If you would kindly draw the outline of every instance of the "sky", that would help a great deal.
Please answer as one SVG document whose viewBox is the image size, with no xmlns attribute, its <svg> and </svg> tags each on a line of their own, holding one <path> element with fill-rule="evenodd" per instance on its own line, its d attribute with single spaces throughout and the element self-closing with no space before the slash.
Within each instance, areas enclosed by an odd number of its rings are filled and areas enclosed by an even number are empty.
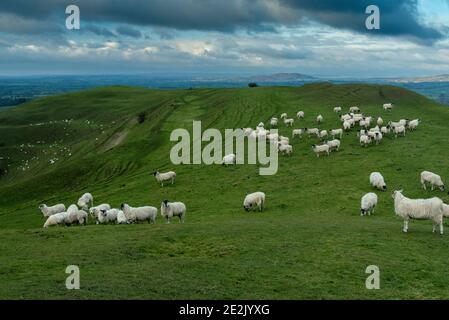
<svg viewBox="0 0 449 320">
<path fill-rule="evenodd" d="M 186 74 L 266 74 L 278 72 L 296 72 L 321 77 L 409 77 L 449 73 L 449 0 L 191 0 L 33 0 L 0 0 L 0 76 L 52 74 Z M 366 8 L 370 5 L 377 5 L 380 10 L 380 30 L 366 30 Z M 80 30 L 66 29 L 66 7 L 73 4 L 80 8 Z"/>
</svg>

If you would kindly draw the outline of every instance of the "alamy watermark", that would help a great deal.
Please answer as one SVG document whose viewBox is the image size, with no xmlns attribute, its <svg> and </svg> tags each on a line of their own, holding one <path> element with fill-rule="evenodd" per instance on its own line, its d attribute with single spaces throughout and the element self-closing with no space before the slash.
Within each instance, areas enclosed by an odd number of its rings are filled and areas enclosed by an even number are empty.
<svg viewBox="0 0 449 320">
<path fill-rule="evenodd" d="M 66 278 L 65 285 L 68 290 L 79 290 L 80 288 L 80 271 L 78 266 L 74 265 L 70 265 L 66 267 L 65 273 L 70 275 Z"/>
<path fill-rule="evenodd" d="M 368 30 L 379 30 L 380 28 L 380 10 L 378 6 L 374 5 L 369 5 L 366 9 L 365 13 L 370 15 L 366 18 L 365 23 L 365 25 Z"/>
<path fill-rule="evenodd" d="M 370 274 L 367 278 L 365 283 L 366 289 L 371 290 L 376 290 L 380 289 L 380 270 L 378 266 L 375 265 L 371 265 L 366 268 L 365 273 Z"/>
<path fill-rule="evenodd" d="M 224 130 L 224 139 L 220 130 L 216 129 L 208 129 L 202 132 L 201 121 L 193 121 L 192 137 L 187 129 L 175 129 L 170 136 L 170 141 L 177 142 L 172 148 L 170 152 L 170 158 L 172 163 L 176 165 L 183 164 L 198 164 L 215 165 L 223 164 L 223 157 L 231 154 L 235 154 L 235 165 L 245 164 L 260 165 L 259 172 L 260 175 L 275 175 L 278 170 L 278 142 L 267 139 L 266 135 L 260 134 L 256 137 L 247 136 L 243 129 L 228 129 Z M 277 130 L 270 130 L 270 134 L 277 134 Z M 203 148 L 202 142 L 209 142 Z M 224 145 L 224 154 L 223 151 L 223 143 Z"/>
<path fill-rule="evenodd" d="M 80 10 L 78 6 L 76 5 L 70 5 L 66 7 L 65 13 L 69 15 L 66 19 L 66 28 L 69 30 L 79 30 L 80 28 Z"/>
</svg>

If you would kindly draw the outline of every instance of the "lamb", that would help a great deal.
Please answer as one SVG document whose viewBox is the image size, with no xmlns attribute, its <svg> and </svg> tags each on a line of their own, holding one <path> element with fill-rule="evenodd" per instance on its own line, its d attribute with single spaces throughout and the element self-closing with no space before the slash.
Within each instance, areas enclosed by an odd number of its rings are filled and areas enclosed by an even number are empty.
<svg viewBox="0 0 449 320">
<path fill-rule="evenodd" d="M 406 133 L 406 129 L 405 126 L 396 126 L 398 127 L 394 127 L 394 129 L 395 137 L 397 138 L 399 134 L 402 134 L 405 138 Z"/>
<path fill-rule="evenodd" d="M 420 123 L 420 120 L 418 119 L 417 119 L 410 121 L 408 124 L 408 128 L 412 131 L 416 130 Z"/>
<path fill-rule="evenodd" d="M 317 123 L 320 124 L 322 123 L 324 119 L 322 115 L 318 115 L 316 119 Z"/>
<path fill-rule="evenodd" d="M 382 118 L 380 117 L 379 116 L 377 120 L 377 124 L 379 127 L 383 127 L 382 126 L 384 122 Z"/>
<path fill-rule="evenodd" d="M 361 200 L 361 209 L 360 211 L 362 216 L 366 215 L 366 214 L 370 215 L 373 213 L 378 202 L 378 198 L 376 194 L 374 193 L 369 193 L 365 195 L 364 195 Z"/>
<path fill-rule="evenodd" d="M 102 210 L 110 210 L 111 208 L 112 207 L 108 204 L 101 204 L 101 205 L 94 207 L 90 208 L 89 211 L 90 215 L 94 218 L 97 219 L 99 214 Z"/>
<path fill-rule="evenodd" d="M 301 129 L 294 129 L 292 132 L 292 138 L 293 138 L 297 137 L 302 138 L 303 132 L 303 130 Z"/>
<path fill-rule="evenodd" d="M 230 154 L 225 156 L 224 155 L 222 165 L 225 166 L 231 165 L 235 165 L 236 163 L 236 155 L 234 154 Z"/>
<path fill-rule="evenodd" d="M 286 126 L 291 126 L 289 127 L 293 126 L 294 122 L 294 119 L 284 119 L 284 122 Z"/>
<path fill-rule="evenodd" d="M 407 233 L 409 220 L 413 219 L 424 220 L 433 220 L 433 232 L 436 232 L 436 226 L 440 226 L 440 234 L 443 235 L 443 215 L 445 211 L 444 205 L 441 199 L 436 197 L 429 199 L 409 199 L 402 194 L 403 190 L 395 191 L 392 195 L 394 200 L 395 214 L 403 218 L 404 222 L 403 232 Z"/>
<path fill-rule="evenodd" d="M 360 138 L 360 145 L 364 147 L 367 147 L 371 142 L 372 141 L 370 136 L 366 135 L 361 135 Z"/>
<path fill-rule="evenodd" d="M 314 128 L 308 129 L 306 128 L 305 130 L 309 136 L 310 137 L 312 135 L 317 135 L 315 136 L 319 137 L 319 134 L 320 132 L 318 128 Z"/>
<path fill-rule="evenodd" d="M 382 191 L 386 191 L 387 190 L 387 186 L 385 182 L 384 177 L 378 172 L 372 172 L 369 179 L 371 185 L 375 188 L 376 188 Z"/>
<path fill-rule="evenodd" d="M 286 114 L 288 113 L 282 113 L 280 117 L 282 119 L 286 119 L 288 115 Z"/>
<path fill-rule="evenodd" d="M 341 113 L 342 112 L 342 108 L 340 107 L 336 107 L 332 110 L 336 113 Z"/>
<path fill-rule="evenodd" d="M 337 137 L 338 135 L 341 140 L 343 133 L 343 129 L 335 129 L 330 131 L 331 136 L 335 139 L 336 135 Z"/>
<path fill-rule="evenodd" d="M 186 211 L 186 207 L 184 203 L 180 202 L 169 202 L 168 200 L 164 200 L 161 204 L 161 215 L 166 218 L 166 222 L 170 224 L 170 218 L 174 216 L 178 216 L 179 218 L 180 223 L 183 223 L 185 219 Z"/>
<path fill-rule="evenodd" d="M 293 151 L 293 147 L 291 145 L 287 144 L 279 143 L 279 151 L 284 155 L 291 155 Z"/>
<path fill-rule="evenodd" d="M 44 217 L 49 217 L 52 215 L 66 211 L 66 208 L 64 204 L 59 204 L 49 207 L 45 204 L 41 204 L 39 207 L 40 211 L 41 211 Z"/>
<path fill-rule="evenodd" d="M 88 193 L 84 193 L 79 199 L 77 203 L 78 207 L 79 207 L 82 209 L 87 211 L 89 208 L 89 203 L 91 208 L 93 205 L 93 198 L 92 194 Z"/>
<path fill-rule="evenodd" d="M 106 210 L 108 209 L 103 209 L 99 212 L 98 217 L 97 224 L 106 224 L 110 222 L 117 222 L 117 219 L 119 211 L 122 211 L 118 209 L 112 209 Z M 126 220 L 126 215 L 125 218 Z"/>
<path fill-rule="evenodd" d="M 263 211 L 265 203 L 265 199 L 266 199 L 265 193 L 261 192 L 257 192 L 249 194 L 245 197 L 243 204 L 244 209 L 248 212 L 252 210 L 256 210 Z"/>
<path fill-rule="evenodd" d="M 323 144 L 325 145 L 312 145 L 312 148 L 315 153 L 316 153 L 317 157 L 319 157 L 321 153 L 326 153 L 329 157 L 330 153 L 330 148 L 328 144 Z"/>
<path fill-rule="evenodd" d="M 297 118 L 300 119 L 304 119 L 305 115 L 306 114 L 302 111 L 299 111 L 297 114 Z"/>
<path fill-rule="evenodd" d="M 157 171 L 153 173 L 153 174 L 158 182 L 161 183 L 162 188 L 164 186 L 164 182 L 169 181 L 171 181 L 172 186 L 173 185 L 175 181 L 176 177 L 176 173 L 172 171 L 171 171 L 164 173 L 160 173 Z"/>
<path fill-rule="evenodd" d="M 445 186 L 440 176 L 434 173 L 427 171 L 423 171 L 421 174 L 421 183 L 423 187 L 424 190 L 427 190 L 426 185 L 427 182 L 428 183 L 432 186 L 431 187 L 432 192 L 436 186 L 437 187 L 441 190 L 439 191 L 443 191 L 445 190 Z"/>
<path fill-rule="evenodd" d="M 327 144 L 329 147 L 330 151 L 334 151 L 335 149 L 338 153 L 341 144 L 340 140 L 335 139 L 335 140 L 328 141 Z"/>
<path fill-rule="evenodd" d="M 53 226 L 60 225 L 65 223 L 66 215 L 67 217 L 67 212 L 62 212 L 50 216 L 46 221 L 43 227 L 46 228 Z"/>
<path fill-rule="evenodd" d="M 134 208 L 125 203 L 121 205 L 121 209 L 129 222 L 132 223 L 143 221 L 147 221 L 150 223 L 156 223 L 157 212 L 157 208 L 151 206 L 139 207 Z"/>
</svg>

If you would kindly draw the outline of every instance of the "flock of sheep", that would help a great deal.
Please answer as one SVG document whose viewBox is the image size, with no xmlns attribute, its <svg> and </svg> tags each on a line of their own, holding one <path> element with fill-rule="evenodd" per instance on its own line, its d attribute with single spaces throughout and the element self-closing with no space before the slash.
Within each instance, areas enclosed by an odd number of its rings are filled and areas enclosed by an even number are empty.
<svg viewBox="0 0 449 320">
<path fill-rule="evenodd" d="M 71 205 L 68 209 L 62 204 L 49 207 L 43 204 L 39 207 L 46 220 L 44 228 L 57 225 L 87 224 L 89 214 L 99 224 L 111 223 L 126 224 L 148 221 L 155 224 L 158 210 L 150 206 L 134 208 L 125 203 L 121 205 L 120 209 L 112 209 L 109 204 L 102 204 L 98 206 L 93 206 L 93 196 L 89 193 L 85 193 L 78 201 L 77 205 Z M 340 141 L 345 131 L 349 131 L 358 124 L 360 128 L 357 134 L 362 146 L 366 146 L 374 140 L 378 145 L 385 134 L 405 135 L 406 130 L 414 130 L 421 124 L 419 119 L 412 120 L 402 119 L 397 122 L 390 122 L 385 126 L 382 118 L 378 116 L 375 127 L 371 127 L 373 123 L 373 117 L 363 115 L 358 107 L 351 107 L 348 113 L 340 116 L 343 128 L 339 128 L 327 131 L 316 128 L 292 129 L 292 138 L 301 137 L 305 134 L 311 136 L 316 135 L 319 139 L 324 140 L 330 136 L 334 139 L 319 145 L 312 145 L 312 149 L 318 156 L 323 153 L 329 155 L 331 151 L 338 151 L 341 145 Z M 408 232 L 408 224 L 411 219 L 433 220 L 433 233 L 438 226 L 441 234 L 443 234 L 443 217 L 449 217 L 449 205 L 444 204 L 442 200 L 436 197 L 429 199 L 410 199 L 404 196 L 402 190 L 393 192 L 393 196 L 396 215 L 402 217 L 404 221 L 403 231 Z M 244 132 L 249 138 L 262 139 L 277 144 L 281 153 L 291 155 L 294 149 L 289 143 L 289 138 L 266 130 L 262 121 L 255 129 L 249 128 L 242 128 Z M 171 217 L 177 216 L 180 222 L 184 222 L 187 207 L 181 202 L 171 202 L 164 200 L 161 204 L 161 214 L 169 224 Z M 264 192 L 256 192 L 247 195 L 243 202 L 243 208 L 247 211 L 263 211 L 266 197 Z M 378 198 L 375 193 L 371 192 L 364 195 L 361 200 L 361 216 L 371 215 L 378 204 Z M 421 175 L 421 183 L 424 189 L 428 183 L 433 190 L 437 188 L 444 192 L 444 184 L 440 176 L 425 170 Z M 372 172 L 369 178 L 371 186 L 381 191 L 387 191 L 387 186 L 384 178 L 380 172 Z M 166 173 L 154 172 L 153 174 L 156 180 L 163 187 L 165 183 L 175 184 L 176 173 L 171 171 Z M 223 165 L 236 165 L 236 154 L 230 154 L 223 157 Z M 294 119 L 288 117 L 284 112 L 280 117 L 288 127 L 293 127 Z M 278 118 L 273 117 L 270 122 L 271 128 L 277 128 L 279 122 Z M 388 111 L 393 108 L 393 104 L 383 104 L 383 110 Z M 323 123 L 324 119 L 323 115 L 318 115 L 315 121 L 319 124 Z M 305 113 L 300 110 L 297 114 L 298 119 L 305 119 Z M 340 115 L 343 109 L 337 106 L 333 111 Z"/>
<path fill-rule="evenodd" d="M 93 206 L 93 197 L 91 193 L 86 193 L 79 198 L 77 205 L 73 204 L 66 210 L 65 204 L 58 204 L 50 207 L 44 204 L 39 205 L 39 209 L 47 220 L 44 225 L 44 228 L 59 225 L 87 225 L 89 214 L 96 222 L 96 224 L 105 224 L 109 223 L 124 224 L 129 224 L 141 222 L 155 223 L 157 217 L 158 209 L 152 206 L 136 207 L 132 207 L 125 203 L 121 205 L 120 209 L 114 209 L 108 204 L 102 204 L 97 206 Z M 171 202 L 164 200 L 161 204 L 161 214 L 168 224 L 171 217 L 178 217 L 180 222 L 184 222 L 186 211 L 186 206 L 181 202 Z"/>
</svg>

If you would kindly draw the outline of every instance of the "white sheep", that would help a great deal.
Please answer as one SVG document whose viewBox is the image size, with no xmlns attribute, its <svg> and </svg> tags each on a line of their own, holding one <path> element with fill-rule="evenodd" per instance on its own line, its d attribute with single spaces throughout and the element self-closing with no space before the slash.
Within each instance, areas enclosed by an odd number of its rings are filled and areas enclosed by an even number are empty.
<svg viewBox="0 0 449 320">
<path fill-rule="evenodd" d="M 345 122 L 344 120 L 343 127 L 345 131 L 349 131 L 351 128 L 351 124 L 350 122 L 346 120 Z"/>
<path fill-rule="evenodd" d="M 328 137 L 328 131 L 326 130 L 322 130 L 321 132 L 320 130 L 319 137 L 319 138 L 323 139 L 327 137 Z"/>
<path fill-rule="evenodd" d="M 93 198 L 92 194 L 88 193 L 84 193 L 79 199 L 77 203 L 78 207 L 79 207 L 84 210 L 88 210 L 89 208 L 89 203 L 91 208 L 93 205 Z"/>
<path fill-rule="evenodd" d="M 316 153 L 317 157 L 319 157 L 321 153 L 324 153 L 328 155 L 329 157 L 330 153 L 330 149 L 329 145 L 325 144 L 323 145 L 312 145 L 312 148 L 315 153 Z"/>
<path fill-rule="evenodd" d="M 234 154 L 230 154 L 223 157 L 222 165 L 224 166 L 233 165 L 237 164 L 236 163 L 236 155 Z"/>
<path fill-rule="evenodd" d="M 401 134 L 405 137 L 406 133 L 406 129 L 405 126 L 401 125 L 402 126 L 398 126 L 394 127 L 394 129 L 395 137 L 397 138 L 399 134 Z"/>
<path fill-rule="evenodd" d="M 330 131 L 331 136 L 335 139 L 336 135 L 337 137 L 338 135 L 341 140 L 343 133 L 343 129 L 334 129 Z"/>
<path fill-rule="evenodd" d="M 147 221 L 154 224 L 156 222 L 157 212 L 157 208 L 151 206 L 139 207 L 133 208 L 135 207 L 131 207 L 127 204 L 125 203 L 121 205 L 121 209 L 124 213 L 126 217 L 127 220 L 131 223 L 133 223 L 143 221 Z"/>
<path fill-rule="evenodd" d="M 286 144 L 279 142 L 279 151 L 284 155 L 291 155 L 293 151 L 293 147 L 291 145 L 287 144 Z"/>
<path fill-rule="evenodd" d="M 360 211 L 362 216 L 366 215 L 366 214 L 370 215 L 373 213 L 378 202 L 378 198 L 376 194 L 374 193 L 369 193 L 365 195 L 364 195 L 361 200 L 361 209 Z"/>
<path fill-rule="evenodd" d="M 118 209 L 101 209 L 99 212 L 98 217 L 97 224 L 106 224 L 112 222 L 116 222 L 117 224 L 117 219 L 119 211 L 122 211 Z"/>
<path fill-rule="evenodd" d="M 320 132 L 318 128 L 306 128 L 305 130 L 309 136 L 310 137 L 312 135 L 317 135 L 315 136 L 319 137 Z"/>
<path fill-rule="evenodd" d="M 411 199 L 406 197 L 402 194 L 403 190 L 398 191 L 394 191 L 393 195 L 395 210 L 395 214 L 403 218 L 404 222 L 403 232 L 408 232 L 408 224 L 410 219 L 425 220 L 433 220 L 433 232 L 436 232 L 436 226 L 440 226 L 440 234 L 443 235 L 443 223 L 444 205 L 442 200 L 436 197 L 429 199 Z"/>
<path fill-rule="evenodd" d="M 284 119 L 284 122 L 286 126 L 291 126 L 289 127 L 293 126 L 294 122 L 294 119 L 286 119 L 288 118 Z"/>
<path fill-rule="evenodd" d="M 322 115 L 318 115 L 316 119 L 316 121 L 319 125 L 320 124 L 322 123 L 324 119 Z"/>
<path fill-rule="evenodd" d="M 352 106 L 354 107 L 350 107 L 349 112 L 356 113 L 360 113 L 360 108 L 356 106 Z"/>
<path fill-rule="evenodd" d="M 372 141 L 370 136 L 366 135 L 361 135 L 359 141 L 360 139 L 360 145 L 366 147 L 372 142 L 370 141 Z"/>
<path fill-rule="evenodd" d="M 382 191 L 386 191 L 387 190 L 387 186 L 385 182 L 384 177 L 378 172 L 374 172 L 370 175 L 369 179 L 371 186 L 378 189 Z"/>
<path fill-rule="evenodd" d="M 248 194 L 245 198 L 243 204 L 244 209 L 248 212 L 252 210 L 256 210 L 263 211 L 265 203 L 266 198 L 265 193 L 261 192 L 256 192 L 254 193 Z"/>
<path fill-rule="evenodd" d="M 286 117 L 288 116 L 287 113 L 282 113 L 280 117 L 282 119 L 288 118 Z"/>
<path fill-rule="evenodd" d="M 340 107 L 336 107 L 332 110 L 336 113 L 341 113 L 342 112 L 342 108 Z"/>
<path fill-rule="evenodd" d="M 97 206 L 96 206 L 89 209 L 89 213 L 93 218 L 97 219 L 99 214 L 101 211 L 102 210 L 110 210 L 111 208 L 112 207 L 108 204 L 102 204 Z"/>
<path fill-rule="evenodd" d="M 59 204 L 49 207 L 45 204 L 41 204 L 39 207 L 40 211 L 41 211 L 44 217 L 49 217 L 52 215 L 66 211 L 66 208 L 64 204 Z"/>
<path fill-rule="evenodd" d="M 67 225 L 78 224 L 82 225 L 83 224 L 87 224 L 88 215 L 85 211 L 81 210 L 78 209 L 77 205 L 73 204 L 67 209 L 67 210 L 64 222 Z"/>
<path fill-rule="evenodd" d="M 304 111 L 299 111 L 297 114 L 297 118 L 300 119 L 304 119 L 305 115 Z"/>
<path fill-rule="evenodd" d="M 375 140 L 377 145 L 382 141 L 383 137 L 382 133 L 380 132 L 375 132 L 374 140 Z"/>
<path fill-rule="evenodd" d="M 381 133 L 385 135 L 390 133 L 391 131 L 390 126 L 384 126 L 382 127 L 381 128 Z"/>
<path fill-rule="evenodd" d="M 443 216 L 447 218 L 449 218 L 449 205 L 448 205 L 444 203 L 443 204 Z"/>
<path fill-rule="evenodd" d="M 265 126 L 263 122 L 260 122 L 257 127 L 258 128 L 264 128 L 264 126 Z"/>
<path fill-rule="evenodd" d="M 176 177 L 176 173 L 172 171 L 167 172 L 165 173 L 161 173 L 157 171 L 153 173 L 153 174 L 158 182 L 161 183 L 162 188 L 164 186 L 164 182 L 169 181 L 170 181 L 172 185 L 174 184 Z"/>
<path fill-rule="evenodd" d="M 377 125 L 380 127 L 382 127 L 384 122 L 382 118 L 380 117 L 378 117 L 377 121 Z"/>
<path fill-rule="evenodd" d="M 273 129 L 273 127 L 277 127 L 278 125 L 278 119 L 276 118 L 272 118 L 270 121 L 270 125 Z"/>
<path fill-rule="evenodd" d="M 180 222 L 183 223 L 185 219 L 186 211 L 186 207 L 184 203 L 180 202 L 169 202 L 168 200 L 164 200 L 161 204 L 161 215 L 166 218 L 166 222 L 170 224 L 170 219 L 174 216 L 178 217 Z"/>
<path fill-rule="evenodd" d="M 440 176 L 432 172 L 427 171 L 423 171 L 420 176 L 421 176 L 421 183 L 424 190 L 427 190 L 426 186 L 426 182 L 427 183 L 431 185 L 431 190 L 433 191 L 436 187 L 443 191 L 445 190 L 445 186 Z"/>
<path fill-rule="evenodd" d="M 302 138 L 303 132 L 303 130 L 301 129 L 293 129 L 292 132 L 292 138 L 293 138 L 297 137 Z"/>
<path fill-rule="evenodd" d="M 341 144 L 340 140 L 336 139 L 333 140 L 329 141 L 328 140 L 327 145 L 328 145 L 331 152 L 335 150 L 338 152 L 340 148 Z"/>
<path fill-rule="evenodd" d="M 412 121 L 408 122 L 408 128 L 412 131 L 416 130 L 420 123 L 420 120 L 418 119 L 414 119 L 416 120 L 410 120 Z"/>
<path fill-rule="evenodd" d="M 127 224 L 128 222 L 127 218 L 126 217 L 126 216 L 122 210 L 119 210 L 117 213 L 117 224 Z"/>
<path fill-rule="evenodd" d="M 387 103 L 383 105 L 383 109 L 386 111 L 391 111 L 393 108 L 393 104 L 389 103 Z"/>
<path fill-rule="evenodd" d="M 43 227 L 46 228 L 53 226 L 60 225 L 65 223 L 66 215 L 67 217 L 67 212 L 62 212 L 49 216 L 51 217 L 48 217 Z"/>
</svg>

